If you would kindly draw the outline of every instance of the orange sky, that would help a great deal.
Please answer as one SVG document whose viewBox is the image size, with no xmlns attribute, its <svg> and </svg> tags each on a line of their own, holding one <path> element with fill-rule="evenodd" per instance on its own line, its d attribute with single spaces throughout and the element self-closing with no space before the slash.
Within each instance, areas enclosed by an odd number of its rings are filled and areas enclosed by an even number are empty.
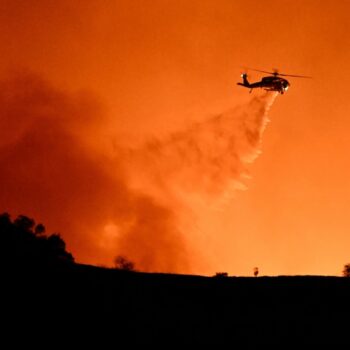
<svg viewBox="0 0 350 350">
<path fill-rule="evenodd" d="M 91 162 L 103 163 L 104 158 L 112 157 L 114 141 L 136 147 L 154 137 L 163 138 L 196 122 L 202 122 L 210 116 L 247 102 L 252 96 L 244 89 L 236 85 L 243 66 L 267 70 L 278 68 L 284 73 L 312 75 L 314 80 L 290 79 L 291 86 L 286 95 L 278 97 L 269 114 L 271 121 L 264 135 L 261 155 L 250 168 L 251 176 L 247 191 L 237 191 L 234 198 L 219 210 L 203 205 L 192 207 L 196 219 L 187 238 L 190 261 L 193 273 L 212 274 L 217 271 L 226 271 L 235 275 L 252 275 L 253 267 L 258 265 L 262 274 L 340 274 L 344 264 L 349 262 L 350 221 L 348 211 L 350 192 L 350 169 L 348 137 L 350 111 L 349 92 L 350 70 L 349 19 L 350 4 L 347 0 L 317 1 L 181 0 L 127 1 L 40 1 L 0 0 L 0 74 L 5 77 L 9 71 L 32 71 L 50 82 L 54 88 L 73 96 L 93 96 L 94 103 L 83 102 L 85 114 L 93 114 L 94 124 L 85 130 L 78 124 L 72 126 L 74 137 L 81 138 L 95 156 Z M 64 231 L 47 212 L 41 213 L 39 209 L 28 212 L 30 206 L 15 195 L 9 206 L 1 200 L 1 210 L 31 215 L 49 225 L 50 229 Z M 75 256 L 83 260 L 109 262 L 93 258 L 94 250 L 79 252 L 79 240 L 65 237 Z M 108 191 L 101 191 L 90 197 L 104 198 L 102 208 L 109 208 Z M 64 99 L 65 111 L 76 108 Z M 258 79 L 262 75 L 251 72 L 250 79 Z M 54 102 L 61 106 L 61 99 L 55 95 Z M 104 183 L 110 181 L 101 176 L 98 181 Z M 151 213 L 157 213 L 160 208 L 153 207 Z"/>
</svg>

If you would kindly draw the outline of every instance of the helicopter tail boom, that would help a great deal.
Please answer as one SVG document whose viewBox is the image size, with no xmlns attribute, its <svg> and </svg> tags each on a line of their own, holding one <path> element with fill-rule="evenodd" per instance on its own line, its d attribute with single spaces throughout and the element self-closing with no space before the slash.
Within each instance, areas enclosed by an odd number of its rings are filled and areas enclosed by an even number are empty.
<svg viewBox="0 0 350 350">
<path fill-rule="evenodd" d="M 243 83 L 236 83 L 239 85 L 246 87 L 250 87 L 250 84 L 247 78 L 247 74 L 245 73 L 244 72 L 241 76 L 243 80 Z"/>
</svg>

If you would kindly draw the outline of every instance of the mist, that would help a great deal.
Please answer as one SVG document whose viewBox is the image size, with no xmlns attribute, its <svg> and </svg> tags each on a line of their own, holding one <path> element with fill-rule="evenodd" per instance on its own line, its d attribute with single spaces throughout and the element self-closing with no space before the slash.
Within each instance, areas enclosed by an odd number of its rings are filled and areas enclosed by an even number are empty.
<svg viewBox="0 0 350 350">
<path fill-rule="evenodd" d="M 24 214 L 44 223 L 49 230 L 59 231 L 78 262 L 111 266 L 116 255 L 123 255 L 135 263 L 136 268 L 143 271 L 179 272 L 184 273 L 195 272 L 195 241 L 191 239 L 191 227 L 188 223 L 195 211 L 193 197 L 209 202 L 228 196 L 238 189 L 245 188 L 250 165 L 260 153 L 262 135 L 268 119 L 267 114 L 277 94 L 266 93 L 253 95 L 248 104 L 237 107 L 192 125 L 187 129 L 174 132 L 163 138 L 148 140 L 136 148 L 124 143 L 119 145 L 117 135 L 119 130 L 108 130 L 108 115 L 99 99 L 91 93 L 65 91 L 57 88 L 41 77 L 34 74 L 21 73 L 9 76 L 0 82 L 0 209 L 13 215 Z"/>
<path fill-rule="evenodd" d="M 137 165 L 140 169 L 135 173 L 140 173 L 142 167 L 142 181 L 150 179 L 158 187 L 164 188 L 175 187 L 179 191 L 189 193 L 200 193 L 204 196 L 215 197 L 225 193 L 229 188 L 233 189 L 244 188 L 245 179 L 250 176 L 248 166 L 257 158 L 261 151 L 262 134 L 269 120 L 267 114 L 278 93 L 265 93 L 252 95 L 248 103 L 207 118 L 206 120 L 191 125 L 188 129 L 175 132 L 162 139 L 153 138 L 138 149 L 130 150 L 128 157 L 129 165 Z"/>
</svg>

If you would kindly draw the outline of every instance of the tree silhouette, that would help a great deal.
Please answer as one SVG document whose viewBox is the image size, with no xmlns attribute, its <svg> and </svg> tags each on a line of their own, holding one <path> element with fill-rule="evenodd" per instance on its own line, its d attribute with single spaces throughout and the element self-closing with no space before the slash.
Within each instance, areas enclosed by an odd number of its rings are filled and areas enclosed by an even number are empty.
<svg viewBox="0 0 350 350">
<path fill-rule="evenodd" d="M 36 225 L 36 226 L 34 230 L 35 235 L 41 235 L 45 233 L 45 228 L 43 224 L 40 224 Z"/>
<path fill-rule="evenodd" d="M 14 225 L 19 229 L 27 232 L 31 232 L 35 224 L 34 220 L 23 215 L 19 215 L 14 221 Z"/>
<path fill-rule="evenodd" d="M 66 251 L 66 247 L 65 243 L 58 233 L 52 234 L 48 236 L 45 235 L 45 227 L 41 224 L 36 225 L 34 220 L 23 215 L 18 216 L 13 222 L 7 212 L 0 215 L 0 238 L 2 250 L 1 255 L 1 262 L 15 266 L 17 265 L 24 266 L 40 265 L 41 266 L 49 266 L 65 263 L 74 263 L 73 255 Z"/>
<path fill-rule="evenodd" d="M 11 225 L 11 221 L 10 216 L 9 214 L 5 212 L 5 213 L 0 214 L 0 226 L 2 229 L 6 229 L 7 228 Z"/>
<path fill-rule="evenodd" d="M 125 257 L 121 255 L 118 255 L 114 260 L 114 264 L 116 269 L 120 270 L 129 271 L 135 271 L 135 267 L 134 263 L 129 260 Z"/>
<path fill-rule="evenodd" d="M 350 263 L 348 264 L 346 264 L 344 265 L 343 274 L 344 277 L 350 277 Z"/>
</svg>

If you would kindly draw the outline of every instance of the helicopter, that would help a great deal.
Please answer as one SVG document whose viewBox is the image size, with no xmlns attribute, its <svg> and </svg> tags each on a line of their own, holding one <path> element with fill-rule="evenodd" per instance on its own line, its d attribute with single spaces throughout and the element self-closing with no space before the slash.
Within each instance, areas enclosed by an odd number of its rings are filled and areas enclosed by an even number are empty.
<svg viewBox="0 0 350 350">
<path fill-rule="evenodd" d="M 243 73 L 241 76 L 243 79 L 243 83 L 237 83 L 237 84 L 250 89 L 250 93 L 254 88 L 262 88 L 268 91 L 276 91 L 281 94 L 285 94 L 283 93 L 289 89 L 290 84 L 288 80 L 281 77 L 284 76 L 302 78 L 312 78 L 308 76 L 296 75 L 282 74 L 277 71 L 279 70 L 274 70 L 273 72 L 261 71 L 263 70 L 249 69 L 251 70 L 264 73 L 271 74 L 271 75 L 262 78 L 261 81 L 250 83 L 247 78 L 247 73 Z"/>
</svg>

